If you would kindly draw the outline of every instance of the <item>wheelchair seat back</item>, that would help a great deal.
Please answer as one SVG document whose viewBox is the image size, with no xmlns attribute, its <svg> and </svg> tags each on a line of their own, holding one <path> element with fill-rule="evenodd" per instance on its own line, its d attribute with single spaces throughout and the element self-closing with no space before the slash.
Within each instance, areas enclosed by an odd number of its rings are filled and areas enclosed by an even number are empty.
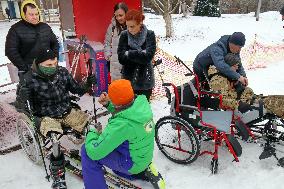
<svg viewBox="0 0 284 189">
<path fill-rule="evenodd" d="M 192 106 L 197 107 L 198 97 L 198 89 L 196 88 L 195 79 L 192 79 L 191 81 L 182 85 L 177 87 L 178 91 L 179 101 L 179 105 L 184 106 Z M 213 98 L 207 95 L 202 95 L 200 98 L 200 102 L 199 102 L 202 109 L 217 109 L 219 108 L 220 100 L 216 98 Z M 172 102 L 173 103 L 173 108 L 176 108 L 176 102 L 173 98 Z M 185 110 L 181 110 L 181 113 L 191 113 L 194 111 L 187 112 L 189 111 L 187 109 L 186 112 L 183 111 Z"/>
</svg>

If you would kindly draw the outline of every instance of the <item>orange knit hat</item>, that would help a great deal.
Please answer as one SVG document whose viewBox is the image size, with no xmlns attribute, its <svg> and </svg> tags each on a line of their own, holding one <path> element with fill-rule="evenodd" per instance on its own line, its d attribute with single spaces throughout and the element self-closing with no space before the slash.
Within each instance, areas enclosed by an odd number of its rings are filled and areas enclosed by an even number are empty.
<svg viewBox="0 0 284 189">
<path fill-rule="evenodd" d="M 113 104 L 117 106 L 124 105 L 125 105 L 131 102 L 134 98 L 134 93 L 133 89 L 129 80 L 121 79 L 113 81 L 109 86 L 108 93 L 108 95 Z"/>
</svg>

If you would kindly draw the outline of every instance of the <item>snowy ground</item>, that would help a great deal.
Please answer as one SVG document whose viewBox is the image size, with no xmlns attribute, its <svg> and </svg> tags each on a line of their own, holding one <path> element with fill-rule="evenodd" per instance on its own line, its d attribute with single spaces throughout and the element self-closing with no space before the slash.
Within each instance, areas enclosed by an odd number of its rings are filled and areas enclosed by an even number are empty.
<svg viewBox="0 0 284 189">
<path fill-rule="evenodd" d="M 220 149 L 219 172 L 217 175 L 211 175 L 209 170 L 211 157 L 207 156 L 201 156 L 192 165 L 179 165 L 169 161 L 156 147 L 154 153 L 154 160 L 156 164 L 166 181 L 167 188 L 174 189 L 186 188 L 203 189 L 207 188 L 256 189 L 278 189 L 283 188 L 284 169 L 277 166 L 275 159 L 268 159 L 260 161 L 258 157 L 261 152 L 261 148 L 257 145 L 252 143 L 245 143 L 240 141 L 243 148 L 243 152 L 239 163 L 232 162 L 233 159 L 225 147 Z M 247 38 L 248 43 L 253 40 L 255 34 L 258 34 L 260 40 L 265 43 L 270 44 L 283 44 L 284 35 L 284 31 L 282 27 L 283 23 L 278 12 L 270 12 L 261 14 L 260 21 L 256 23 L 253 14 L 243 15 L 224 15 L 220 18 L 195 17 L 183 18 L 177 15 L 173 19 L 176 37 L 170 40 L 166 40 L 162 37 L 165 36 L 164 24 L 161 18 L 153 15 L 146 15 L 146 23 L 149 29 L 153 29 L 157 35 L 161 36 L 160 47 L 171 54 L 180 56 L 184 60 L 193 60 L 197 53 L 224 34 L 230 34 L 236 31 L 241 31 L 245 33 Z M 44 169 L 31 163 L 24 154 L 22 150 L 0 157 L 1 170 L 0 173 L 0 188 L 7 189 L 37 189 L 39 188 L 46 189 L 50 188 L 50 184 L 44 178 Z M 284 60 L 270 65 L 266 69 L 249 70 L 247 73 L 250 85 L 257 94 L 280 94 L 284 95 Z M 169 115 L 169 107 L 166 102 L 166 99 L 152 101 L 152 106 L 156 120 L 165 115 Z M 67 180 L 69 189 L 78 189 L 83 188 L 82 181 L 69 174 L 68 173 Z M 0 23 L 1 32 L 3 33 L 0 48 L 4 50 L 4 33 L 8 31 L 9 24 L 4 23 Z M 2 101 L 11 101 L 15 96 L 11 93 L 0 96 Z M 82 101 L 86 108 L 91 109 L 91 99 L 85 96 Z M 206 143 L 202 145 L 204 149 L 212 148 L 212 143 Z M 149 184 L 138 182 L 138 184 L 144 188 L 151 188 Z M 6 61 L 3 55 L 1 60 Z M 279 154 L 282 158 L 284 154 Z"/>
</svg>

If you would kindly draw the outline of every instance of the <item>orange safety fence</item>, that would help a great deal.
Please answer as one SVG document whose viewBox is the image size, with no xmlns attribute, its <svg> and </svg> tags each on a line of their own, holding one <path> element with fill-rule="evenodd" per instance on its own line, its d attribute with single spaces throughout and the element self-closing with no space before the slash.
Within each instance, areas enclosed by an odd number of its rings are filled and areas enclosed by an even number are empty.
<svg viewBox="0 0 284 189">
<path fill-rule="evenodd" d="M 246 46 L 242 49 L 241 54 L 242 62 L 245 68 L 245 69 L 249 69 L 264 68 L 268 65 L 272 63 L 280 62 L 281 60 L 284 61 L 284 43 L 283 43 L 279 45 L 269 45 L 261 43 L 257 41 L 257 35 L 255 35 L 255 38 L 252 44 Z"/>
</svg>

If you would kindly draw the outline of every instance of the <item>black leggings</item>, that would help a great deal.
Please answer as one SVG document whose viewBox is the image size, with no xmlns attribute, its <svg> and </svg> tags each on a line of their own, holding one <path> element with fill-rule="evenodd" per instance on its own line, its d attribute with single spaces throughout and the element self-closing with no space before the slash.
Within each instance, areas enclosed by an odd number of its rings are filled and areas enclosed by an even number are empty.
<svg viewBox="0 0 284 189">
<path fill-rule="evenodd" d="M 137 95 L 145 95 L 148 101 L 150 102 L 150 98 L 152 94 L 152 87 L 151 89 L 145 90 L 134 90 L 134 93 Z"/>
</svg>

